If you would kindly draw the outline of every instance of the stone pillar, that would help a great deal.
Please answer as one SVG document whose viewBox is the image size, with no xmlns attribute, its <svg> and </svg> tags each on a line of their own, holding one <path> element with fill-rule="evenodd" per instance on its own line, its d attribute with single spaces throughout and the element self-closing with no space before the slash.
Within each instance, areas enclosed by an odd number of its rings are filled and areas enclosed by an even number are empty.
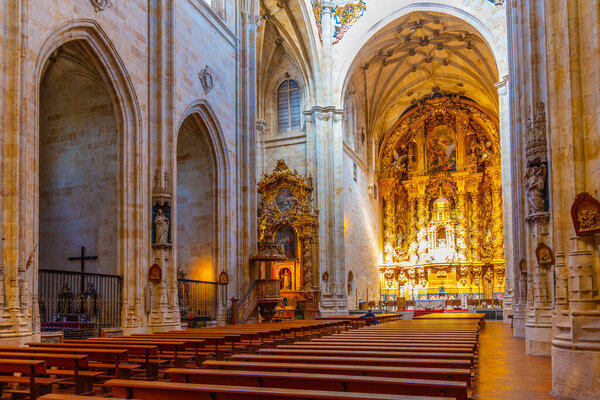
<svg viewBox="0 0 600 400">
<path fill-rule="evenodd" d="M 525 321 L 527 306 L 527 294 L 528 290 L 527 286 L 528 282 L 527 265 L 525 260 L 521 260 L 520 264 L 517 271 L 518 277 L 516 288 L 517 289 L 514 297 L 513 308 L 513 337 L 525 338 Z"/>
<path fill-rule="evenodd" d="M 314 163 L 311 168 L 314 174 L 315 196 L 316 207 L 319 211 L 319 235 L 321 239 L 319 249 L 319 282 L 323 283 L 321 278 L 326 271 L 329 276 L 329 290 L 321 296 L 321 315 L 333 315 L 347 312 L 347 302 L 345 286 L 343 220 L 343 200 L 342 177 L 343 168 L 342 127 L 342 119 L 343 111 L 332 107 L 314 107 L 311 111 L 305 112 L 308 121 L 310 119 L 311 130 L 315 140 Z"/>
<path fill-rule="evenodd" d="M 519 274 L 517 265 L 518 259 L 516 255 L 515 245 L 519 227 L 514 225 L 518 195 L 515 199 L 515 192 L 512 187 L 518 183 L 517 171 L 515 167 L 515 153 L 511 144 L 510 98 L 509 83 L 508 74 L 495 84 L 499 98 L 500 153 L 501 157 L 501 176 L 502 182 L 501 193 L 503 225 L 503 245 L 505 265 L 505 275 L 503 305 L 504 322 L 509 322 L 508 315 L 514 315 L 513 299 L 516 291 L 514 281 Z"/>
<path fill-rule="evenodd" d="M 28 114 L 34 114 L 30 108 L 32 100 L 27 98 L 25 89 L 30 85 L 23 81 L 30 78 L 25 60 L 27 38 L 25 34 L 27 21 L 28 4 L 15 0 L 8 0 L 0 5 L 5 31 L 2 35 L 3 53 L 3 61 L 0 76 L 3 83 L 0 93 L 0 104 L 4 105 L 0 121 L 1 126 L 0 133 L 0 243 L 0 336 L 6 345 L 20 345 L 30 341 L 39 339 L 39 317 L 37 295 L 37 231 L 31 227 L 37 226 L 37 189 L 35 178 L 38 174 L 38 165 L 31 162 L 36 160 L 37 139 L 26 123 L 36 124 Z"/>
</svg>

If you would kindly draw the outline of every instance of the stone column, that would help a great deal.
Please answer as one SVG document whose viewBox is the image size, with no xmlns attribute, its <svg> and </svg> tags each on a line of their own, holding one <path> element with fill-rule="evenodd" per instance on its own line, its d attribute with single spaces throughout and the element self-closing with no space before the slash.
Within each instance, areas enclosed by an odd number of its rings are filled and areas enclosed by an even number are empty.
<svg viewBox="0 0 600 400">
<path fill-rule="evenodd" d="M 39 314 L 37 304 L 37 236 L 36 225 L 38 193 L 35 178 L 38 174 L 37 161 L 37 138 L 27 126 L 28 121 L 32 126 L 37 123 L 27 114 L 34 114 L 31 109 L 32 99 L 27 98 L 26 88 L 30 86 L 27 59 L 27 3 L 16 0 L 7 0 L 0 5 L 0 12 L 4 17 L 5 29 L 1 39 L 3 46 L 3 62 L 0 71 L 1 84 L 0 103 L 4 106 L 0 121 L 0 204 L 0 296 L 0 336 L 6 345 L 20 345 L 30 341 L 39 339 Z"/>
<path fill-rule="evenodd" d="M 319 211 L 319 235 L 321 239 L 319 249 L 319 283 L 325 271 L 329 276 L 329 292 L 322 295 L 321 302 L 321 315 L 331 315 L 347 312 L 347 301 L 345 287 L 343 220 L 343 200 L 342 177 L 343 170 L 342 125 L 343 110 L 336 109 L 332 107 L 316 107 L 305 114 L 310 123 L 315 142 L 314 153 L 314 163 L 311 168 L 314 174 L 315 198 L 316 207 Z"/>
<path fill-rule="evenodd" d="M 516 288 L 516 293 L 514 297 L 513 310 L 513 336 L 520 338 L 525 338 L 525 319 L 527 307 L 527 294 L 528 290 L 527 286 L 528 282 L 527 267 L 525 260 L 522 260 L 517 270 L 518 278 Z"/>
<path fill-rule="evenodd" d="M 600 185 L 598 171 L 600 148 L 598 137 L 600 119 L 598 113 L 600 102 L 597 95 L 597 88 L 600 84 L 600 72 L 597 67 L 597 56 L 600 50 L 600 44 L 596 35 L 600 27 L 600 12 L 597 1 L 574 0 L 566 3 L 554 1 L 544 2 L 543 13 L 538 19 L 548 33 L 545 51 L 548 55 L 548 75 L 549 97 L 548 101 L 550 133 L 549 140 L 553 149 L 551 162 L 558 168 L 552 179 L 552 195 L 556 200 L 554 220 L 560 228 L 561 235 L 556 235 L 557 259 L 557 274 L 560 278 L 557 282 L 557 301 L 560 287 L 561 309 L 557 310 L 554 323 L 555 329 L 552 345 L 552 375 L 553 393 L 561 398 L 574 399 L 597 399 L 600 389 L 600 300 L 598 296 L 600 268 L 597 237 L 590 236 L 580 237 L 575 235 L 570 212 L 571 205 L 579 193 L 588 192 L 597 197 L 596 191 Z M 568 289 L 568 310 L 564 303 L 565 285 Z"/>
<path fill-rule="evenodd" d="M 515 167 L 515 153 L 511 144 L 510 98 L 509 85 L 509 76 L 507 75 L 495 84 L 499 97 L 500 152 L 501 158 L 501 176 L 502 182 L 501 193 L 503 225 L 503 243 L 505 266 L 505 275 L 503 305 L 504 322 L 509 322 L 508 315 L 514 315 L 513 300 L 516 290 L 514 281 L 520 273 L 517 266 L 518 260 L 516 253 L 515 244 L 519 228 L 512 223 L 515 219 L 516 209 L 518 202 L 513 189 L 518 183 L 517 171 Z"/>
<path fill-rule="evenodd" d="M 140 271 L 135 278 L 138 294 L 143 290 L 151 296 L 145 295 L 144 300 L 152 302 L 142 308 L 150 313 L 144 315 L 148 331 L 162 331 L 178 328 L 180 324 L 177 290 L 177 275 L 173 244 L 176 240 L 176 227 L 174 223 L 172 198 L 173 188 L 177 184 L 173 180 L 171 171 L 175 171 L 177 147 L 174 118 L 171 112 L 163 111 L 173 109 L 174 99 L 174 11 L 171 3 L 163 0 L 153 0 L 151 10 L 153 18 L 149 19 L 150 51 L 151 56 L 149 73 L 151 81 L 149 101 L 150 113 L 158 117 L 151 120 L 149 126 L 152 160 L 151 165 L 155 172 L 151 196 L 151 206 L 156 212 L 160 207 L 169 211 L 167 217 L 171 234 L 171 243 L 156 243 L 151 236 L 153 220 L 150 216 L 145 238 L 151 246 L 150 255 L 146 265 L 140 267 Z M 162 281 L 151 282 L 148 278 L 149 267 L 155 263 L 162 269 Z M 140 331 L 141 327 L 129 323 L 124 328 L 128 331 Z"/>
</svg>

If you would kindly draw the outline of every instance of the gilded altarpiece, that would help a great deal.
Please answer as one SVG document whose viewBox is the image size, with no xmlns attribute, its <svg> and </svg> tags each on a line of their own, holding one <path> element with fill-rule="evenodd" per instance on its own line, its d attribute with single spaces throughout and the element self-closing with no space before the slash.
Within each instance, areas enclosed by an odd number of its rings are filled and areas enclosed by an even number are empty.
<svg viewBox="0 0 600 400">
<path fill-rule="evenodd" d="M 409 300 L 452 300 L 456 303 L 486 299 L 499 305 L 504 289 L 504 252 L 498 120 L 471 101 L 455 97 L 441 97 L 421 102 L 405 113 L 385 137 L 380 155 L 379 185 L 381 189 L 382 235 L 382 262 L 380 266 L 383 300 L 392 301 L 401 298 Z"/>
<path fill-rule="evenodd" d="M 317 258 L 319 248 L 318 227 L 318 211 L 314 210 L 312 204 L 313 187 L 311 178 L 302 176 L 296 171 L 289 168 L 283 160 L 279 160 L 272 174 L 263 176 L 258 184 L 259 203 L 258 210 L 258 233 L 259 241 L 272 238 L 280 253 L 284 255 L 284 260 L 270 263 L 268 270 L 255 272 L 256 279 L 279 279 L 282 300 L 277 309 L 277 315 L 283 318 L 291 318 L 299 311 L 306 319 L 318 315 L 319 292 L 317 283 L 319 267 Z"/>
</svg>

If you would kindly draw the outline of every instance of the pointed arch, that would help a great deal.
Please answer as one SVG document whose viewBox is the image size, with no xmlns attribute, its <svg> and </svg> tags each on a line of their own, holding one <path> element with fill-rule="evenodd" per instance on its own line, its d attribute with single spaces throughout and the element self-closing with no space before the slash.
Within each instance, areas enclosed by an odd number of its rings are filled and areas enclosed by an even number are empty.
<svg viewBox="0 0 600 400">
<path fill-rule="evenodd" d="M 118 253 L 117 258 L 125 284 L 123 285 L 122 326 L 126 331 L 142 327 L 144 318 L 142 307 L 142 283 L 137 281 L 144 275 L 141 269 L 146 263 L 149 252 L 148 222 L 149 208 L 146 200 L 149 187 L 147 144 L 147 138 L 143 134 L 141 112 L 134 86 L 125 66 L 114 45 L 108 36 L 96 21 L 87 19 L 75 19 L 61 26 L 49 35 L 40 48 L 35 64 L 34 75 L 36 86 L 34 101 L 35 106 L 34 125 L 35 160 L 39 160 L 39 146 L 40 128 L 39 123 L 40 87 L 48 61 L 54 52 L 66 43 L 75 41 L 79 43 L 94 65 L 107 89 L 113 105 L 117 122 L 119 175 L 118 184 L 118 234 Z M 36 175 L 33 195 L 35 215 L 40 215 L 37 203 L 39 199 L 39 176 Z M 39 233 L 39 218 L 34 218 L 34 234 L 36 238 Z M 26 170 L 35 171 L 37 167 Z"/>
<path fill-rule="evenodd" d="M 200 99 L 189 105 L 182 114 L 177 125 L 176 136 L 173 141 L 172 155 L 177 155 L 177 146 L 184 123 L 191 123 L 194 128 L 192 135 L 202 135 L 194 138 L 204 143 L 208 148 L 208 154 L 211 164 L 214 193 L 213 204 L 214 250 L 215 248 L 214 258 L 216 270 L 216 276 L 223 271 L 227 272 L 232 278 L 235 274 L 228 270 L 229 265 L 235 265 L 230 258 L 234 253 L 233 240 L 230 236 L 232 220 L 231 216 L 232 210 L 231 202 L 233 199 L 231 193 L 232 184 L 231 161 L 229 157 L 229 152 L 222 127 L 211 105 L 204 99 Z M 172 170 L 177 171 L 177 158 L 173 156 L 172 161 Z M 225 299 L 219 299 L 218 307 L 222 308 Z M 177 224 L 177 212 L 176 210 L 174 223 Z M 175 172 L 174 179 L 177 183 L 177 172 Z M 224 311 L 220 308 L 219 315 Z M 177 199 L 172 203 L 177 204 Z"/>
</svg>

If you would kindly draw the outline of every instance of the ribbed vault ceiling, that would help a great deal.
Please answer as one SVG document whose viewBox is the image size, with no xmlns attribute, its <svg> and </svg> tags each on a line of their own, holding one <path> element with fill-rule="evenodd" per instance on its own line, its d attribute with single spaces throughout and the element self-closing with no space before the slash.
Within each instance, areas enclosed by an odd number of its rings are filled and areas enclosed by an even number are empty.
<svg viewBox="0 0 600 400">
<path fill-rule="evenodd" d="M 496 64 L 491 50 L 477 30 L 462 20 L 446 14 L 431 12 L 413 12 L 387 25 L 373 36 L 363 47 L 354 61 L 354 67 L 349 84 L 347 94 L 351 94 L 358 103 L 368 126 L 378 139 L 389 129 L 405 110 L 418 101 L 439 94 L 456 94 L 470 98 L 498 116 L 498 97 L 494 84 L 499 80 Z"/>
</svg>

